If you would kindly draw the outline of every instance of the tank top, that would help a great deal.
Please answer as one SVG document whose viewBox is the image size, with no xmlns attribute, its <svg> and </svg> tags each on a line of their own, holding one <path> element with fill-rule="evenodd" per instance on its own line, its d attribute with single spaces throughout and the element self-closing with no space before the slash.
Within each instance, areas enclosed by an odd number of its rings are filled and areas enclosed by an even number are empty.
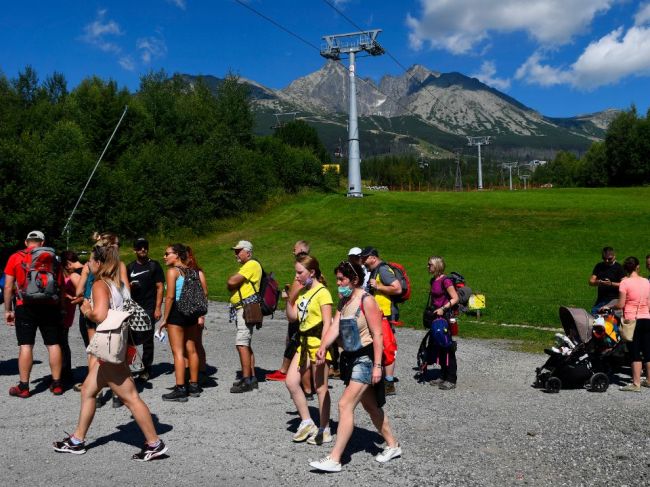
<svg viewBox="0 0 650 487">
<path fill-rule="evenodd" d="M 346 304 L 341 311 L 341 316 L 339 322 L 339 333 L 343 343 L 343 347 L 346 352 L 353 352 L 371 344 L 373 340 L 372 339 L 366 318 L 361 308 L 361 302 L 367 297 L 372 297 L 365 292 L 361 297 L 355 313 L 351 316 L 343 316 L 350 304 Z"/>
</svg>

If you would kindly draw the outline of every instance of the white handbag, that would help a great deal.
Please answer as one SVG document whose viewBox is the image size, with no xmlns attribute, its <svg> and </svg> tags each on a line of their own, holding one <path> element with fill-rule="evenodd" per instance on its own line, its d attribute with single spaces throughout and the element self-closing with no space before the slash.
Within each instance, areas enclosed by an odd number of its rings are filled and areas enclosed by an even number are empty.
<svg viewBox="0 0 650 487">
<path fill-rule="evenodd" d="M 112 309 L 109 308 L 106 319 L 101 323 L 97 325 L 96 331 L 87 348 L 86 351 L 102 361 L 114 364 L 119 364 L 125 362 L 128 342 L 128 333 L 129 327 L 126 321 L 131 315 L 131 312 Z"/>
</svg>

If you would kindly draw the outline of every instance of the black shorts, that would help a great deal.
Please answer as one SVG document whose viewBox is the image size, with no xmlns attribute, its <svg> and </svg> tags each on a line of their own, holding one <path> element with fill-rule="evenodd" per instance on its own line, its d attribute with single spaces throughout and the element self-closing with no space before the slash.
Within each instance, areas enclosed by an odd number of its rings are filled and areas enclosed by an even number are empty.
<svg viewBox="0 0 650 487">
<path fill-rule="evenodd" d="M 24 345 L 34 345 L 36 336 L 37 328 L 40 332 L 45 345 L 51 345 L 60 344 L 63 322 L 61 310 L 58 306 L 42 306 L 38 307 L 32 306 L 17 306 L 15 312 L 15 324 L 17 341 L 19 346 Z"/>
<path fill-rule="evenodd" d="M 184 327 L 189 327 L 198 324 L 198 319 L 193 317 L 189 317 L 181 313 L 177 308 L 176 301 L 174 301 L 167 320 L 167 324 L 169 324 Z"/>
</svg>

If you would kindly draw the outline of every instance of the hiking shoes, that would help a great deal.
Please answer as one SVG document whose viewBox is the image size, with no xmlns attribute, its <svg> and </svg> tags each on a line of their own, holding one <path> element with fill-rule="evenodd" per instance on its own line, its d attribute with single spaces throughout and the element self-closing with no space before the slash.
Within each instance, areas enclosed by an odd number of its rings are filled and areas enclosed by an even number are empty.
<svg viewBox="0 0 650 487">
<path fill-rule="evenodd" d="M 293 435 L 292 440 L 294 442 L 301 442 L 305 441 L 309 437 L 318 433 L 318 429 L 315 424 L 311 421 L 306 421 L 308 422 L 302 421 L 296 433 Z"/>
<path fill-rule="evenodd" d="M 57 395 L 62 395 L 64 391 L 62 385 L 60 381 L 54 381 L 50 384 L 49 388 L 50 392 L 54 395 L 59 396 Z"/>
<path fill-rule="evenodd" d="M 112 408 L 119 408 L 123 406 L 123 402 L 122 401 L 118 396 L 114 395 L 113 394 L 112 401 Z"/>
<path fill-rule="evenodd" d="M 162 440 L 159 440 L 158 446 L 152 447 L 145 443 L 145 444 L 141 451 L 133 455 L 132 458 L 134 460 L 143 462 L 148 461 L 161 456 L 165 454 L 168 450 L 166 446 Z"/>
<path fill-rule="evenodd" d="M 307 443 L 313 445 L 321 445 L 325 443 L 332 443 L 332 437 L 330 429 L 328 428 L 321 430 L 320 427 L 316 433 L 312 435 L 307 439 Z"/>
<path fill-rule="evenodd" d="M 308 392 L 310 393 L 305 393 L 305 397 L 307 401 L 313 401 L 315 397 L 314 393 L 312 392 Z"/>
<path fill-rule="evenodd" d="M 85 441 L 78 444 L 74 444 L 71 439 L 71 436 L 68 436 L 61 441 L 53 443 L 54 450 L 58 452 L 67 453 L 71 453 L 77 455 L 86 454 Z"/>
<path fill-rule="evenodd" d="M 197 398 L 200 397 L 201 393 L 203 392 L 202 388 L 197 384 L 199 383 L 190 383 L 187 389 L 189 397 L 193 397 Z"/>
<path fill-rule="evenodd" d="M 402 455 L 402 450 L 398 443 L 395 447 L 386 446 L 383 451 L 376 456 L 375 460 L 380 463 L 385 463 L 389 461 L 394 458 L 398 457 Z"/>
<path fill-rule="evenodd" d="M 442 390 L 451 390 L 456 388 L 456 384 L 448 381 L 442 381 L 438 387 Z"/>
<path fill-rule="evenodd" d="M 439 378 L 435 379 L 433 379 L 429 381 L 429 384 L 432 386 L 439 386 L 444 382 L 443 379 Z"/>
<path fill-rule="evenodd" d="M 648 379 L 643 379 L 641 382 L 641 386 L 643 387 L 650 388 L 650 381 L 649 383 Z"/>
<path fill-rule="evenodd" d="M 186 402 L 188 401 L 187 389 L 183 386 L 176 385 L 170 393 L 164 394 L 162 396 L 163 401 Z"/>
<path fill-rule="evenodd" d="M 256 386 L 256 384 L 251 381 L 252 382 L 246 382 L 245 380 L 239 381 L 241 382 L 236 383 L 230 388 L 230 392 L 233 393 L 240 393 L 249 392 L 253 390 Z"/>
<path fill-rule="evenodd" d="M 265 377 L 267 381 L 285 381 L 286 379 L 287 374 L 280 371 L 281 370 L 277 370 L 273 372 L 268 374 L 267 373 Z"/>
<path fill-rule="evenodd" d="M 327 456 L 322 459 L 318 461 L 312 461 L 309 465 L 313 468 L 323 471 L 328 472 L 341 472 L 341 463 L 336 461 L 332 460 L 330 456 Z"/>
<path fill-rule="evenodd" d="M 392 396 L 396 395 L 396 389 L 394 381 L 385 381 L 385 395 L 388 396 Z"/>
<path fill-rule="evenodd" d="M 641 386 L 638 386 L 632 383 L 631 383 L 621 387 L 620 386 L 619 390 L 625 392 L 640 392 L 641 390 Z"/>
<path fill-rule="evenodd" d="M 329 380 L 330 379 L 340 379 L 341 374 L 339 369 L 330 369 L 328 373 Z"/>
<path fill-rule="evenodd" d="M 12 396 L 22 398 L 29 398 L 31 394 L 30 393 L 29 388 L 25 389 L 22 388 L 18 385 L 10 387 L 9 391 L 9 395 Z"/>
</svg>

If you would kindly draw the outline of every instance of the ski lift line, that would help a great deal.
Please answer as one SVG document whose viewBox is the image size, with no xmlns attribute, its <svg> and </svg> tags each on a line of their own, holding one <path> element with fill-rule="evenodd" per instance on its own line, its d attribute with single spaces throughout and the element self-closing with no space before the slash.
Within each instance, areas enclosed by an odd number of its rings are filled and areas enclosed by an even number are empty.
<svg viewBox="0 0 650 487">
<path fill-rule="evenodd" d="M 237 3 L 257 15 L 266 20 L 283 31 L 294 37 L 320 53 L 320 48 L 315 45 L 301 36 L 293 32 L 289 29 L 283 26 L 276 21 L 267 16 L 241 0 L 233 0 Z M 355 79 L 369 86 L 377 92 L 390 99 L 398 106 L 427 125 L 437 130 L 441 130 L 436 125 L 430 122 L 417 113 L 412 110 L 381 90 L 373 84 L 371 84 L 362 77 L 358 77 Z M 343 67 L 347 71 L 348 67 L 340 61 L 332 60 Z M 367 57 L 365 56 L 357 56 L 360 57 Z"/>
<path fill-rule="evenodd" d="M 431 95 L 433 100 L 435 100 L 430 112 L 433 112 L 442 98 L 435 96 L 433 92 L 429 90 L 427 86 L 421 81 L 408 73 L 408 69 L 391 53 L 382 45 L 383 50 L 407 75 L 409 79 L 415 81 Z M 355 22 L 350 18 L 343 12 L 334 4 L 329 0 L 324 0 L 322 1 L 330 7 L 353 26 L 360 31 L 364 30 Z"/>
<path fill-rule="evenodd" d="M 82 190 L 74 207 L 62 231 L 63 235 L 67 231 L 69 236 L 69 226 L 74 215 L 84 195 L 86 190 L 90 183 L 98 167 L 121 123 L 126 114 L 128 109 L 128 105 L 126 105 L 124 110 L 119 120 L 106 144 L 89 177 L 83 189 Z"/>
</svg>

